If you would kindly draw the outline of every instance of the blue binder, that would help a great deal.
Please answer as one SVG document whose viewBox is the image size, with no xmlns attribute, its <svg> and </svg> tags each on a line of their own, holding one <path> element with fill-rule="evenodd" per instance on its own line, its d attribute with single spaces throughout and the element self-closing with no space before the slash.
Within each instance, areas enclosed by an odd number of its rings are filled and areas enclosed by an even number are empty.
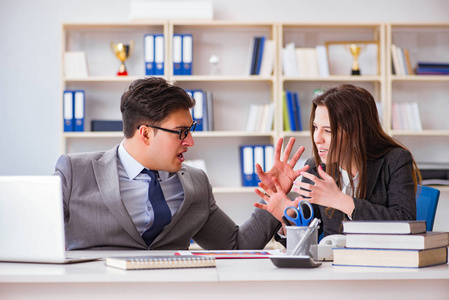
<svg viewBox="0 0 449 300">
<path fill-rule="evenodd" d="M 193 90 L 192 93 L 196 103 L 193 109 L 192 116 L 194 121 L 197 121 L 197 123 L 195 131 L 203 131 L 204 116 L 205 110 L 204 112 L 205 105 L 204 92 L 201 90 Z"/>
<path fill-rule="evenodd" d="M 73 95 L 72 91 L 67 91 L 66 89 L 63 94 L 63 112 L 64 132 L 70 132 L 74 131 L 73 114 L 73 103 L 74 105 Z"/>
<path fill-rule="evenodd" d="M 241 172 L 242 186 L 253 186 L 254 166 L 254 157 L 253 146 L 249 145 L 243 145 L 245 146 L 240 146 L 241 166 Z"/>
<path fill-rule="evenodd" d="M 155 56 L 154 60 L 155 62 L 155 71 L 154 75 L 158 75 L 163 76 L 164 74 L 164 64 L 165 58 L 164 53 L 165 49 L 164 44 L 164 36 L 161 34 L 158 34 L 154 35 L 154 42 L 155 48 L 154 52 Z"/>
<path fill-rule="evenodd" d="M 289 122 L 291 131 L 297 131 L 296 123 L 295 118 L 295 112 L 293 103 L 293 99 L 292 92 L 288 91 L 286 91 L 286 100 L 288 115 Z"/>
<path fill-rule="evenodd" d="M 182 60 L 183 56 L 183 50 L 182 52 L 183 46 L 183 36 L 179 34 L 174 34 L 173 37 L 173 75 L 183 75 L 183 64 Z"/>
<path fill-rule="evenodd" d="M 255 71 L 255 75 L 259 75 L 260 73 L 260 71 L 262 60 L 264 49 L 265 40 L 265 36 L 258 37 L 260 38 L 257 50 L 256 63 Z"/>
<path fill-rule="evenodd" d="M 74 91 L 73 94 L 74 103 L 73 105 L 74 109 L 73 113 L 74 117 L 74 131 L 79 132 L 80 132 L 84 131 L 84 127 L 85 105 L 85 95 L 84 91 L 80 90 L 78 91 Z"/>
<path fill-rule="evenodd" d="M 155 59 L 154 35 L 152 34 L 146 34 L 144 37 L 144 53 L 145 73 L 147 75 L 155 75 L 155 66 L 154 57 Z"/>
<path fill-rule="evenodd" d="M 183 63 L 182 69 L 183 75 L 192 75 L 193 50 L 193 36 L 190 34 L 184 34 L 182 37 L 182 65 Z"/>
<path fill-rule="evenodd" d="M 260 165 L 264 171 L 265 169 L 265 157 L 264 150 L 265 146 L 263 145 L 254 145 L 253 147 L 254 163 L 253 180 L 252 185 L 254 186 L 258 186 L 259 181 L 260 183 L 260 179 L 259 177 L 255 171 L 255 167 L 256 163 Z"/>
<path fill-rule="evenodd" d="M 297 91 L 292 93 L 293 97 L 293 103 L 295 111 L 295 116 L 296 130 L 298 131 L 302 131 L 301 112 L 299 99 Z"/>
</svg>

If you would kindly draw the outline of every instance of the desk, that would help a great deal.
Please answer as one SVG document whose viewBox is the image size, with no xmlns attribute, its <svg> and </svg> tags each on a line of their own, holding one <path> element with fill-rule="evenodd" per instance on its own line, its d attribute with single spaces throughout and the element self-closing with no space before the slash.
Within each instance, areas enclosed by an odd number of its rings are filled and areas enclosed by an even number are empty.
<svg viewBox="0 0 449 300">
<path fill-rule="evenodd" d="M 243 299 L 247 300 L 256 299 L 313 299 L 349 299 L 356 295 L 363 299 L 449 299 L 449 268 L 447 264 L 428 268 L 416 269 L 349 267 L 334 267 L 328 261 L 316 269 L 280 269 L 275 267 L 269 259 L 226 259 L 217 261 L 217 268 L 126 271 L 105 266 L 104 261 L 98 261 L 64 265 L 12 263 L 0 263 L 0 299 L 66 299 L 142 299 L 151 297 L 157 299 Z M 67 254 L 73 257 L 86 256 L 92 257 L 162 255 L 173 254 L 174 251 L 81 251 L 74 251 Z"/>
</svg>

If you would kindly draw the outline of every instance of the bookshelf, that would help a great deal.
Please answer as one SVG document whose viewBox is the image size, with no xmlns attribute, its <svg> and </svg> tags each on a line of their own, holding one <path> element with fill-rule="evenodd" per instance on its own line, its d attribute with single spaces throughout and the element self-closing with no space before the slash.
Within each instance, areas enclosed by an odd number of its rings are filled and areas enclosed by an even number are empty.
<svg viewBox="0 0 449 300">
<path fill-rule="evenodd" d="M 372 93 L 377 101 L 382 103 L 383 110 L 385 110 L 386 96 L 386 86 L 384 62 L 385 56 L 382 50 L 385 46 L 385 30 L 384 25 L 379 23 L 373 24 L 332 24 L 288 23 L 281 23 L 278 28 L 279 41 L 278 46 L 278 53 L 281 53 L 283 47 L 289 43 L 294 43 L 295 47 L 314 48 L 319 45 L 325 46 L 330 42 L 352 43 L 358 41 L 373 41 L 378 43 L 377 68 L 377 74 L 363 74 L 365 66 L 360 64 L 361 76 L 351 76 L 351 64 L 347 65 L 348 70 L 338 70 L 330 68 L 330 72 L 328 77 L 324 77 L 316 76 L 312 77 L 294 76 L 286 76 L 283 72 L 279 72 L 278 104 L 278 135 L 283 137 L 287 140 L 291 137 L 297 138 L 297 147 L 302 144 L 307 148 L 304 157 L 310 157 L 312 152 L 312 148 L 309 125 L 309 116 L 311 108 L 311 103 L 314 97 L 313 92 L 316 89 L 325 89 L 338 84 L 349 83 L 364 87 Z M 302 125 L 303 131 L 284 131 L 282 123 L 282 114 L 283 96 L 282 94 L 284 90 L 296 91 L 300 100 Z M 278 56 L 278 65 L 283 66 L 282 57 Z M 352 59 L 349 49 L 345 58 Z M 359 59 L 364 55 L 362 49 Z M 332 59 L 328 53 L 328 60 Z M 349 75 L 340 75 L 345 73 Z"/>
<path fill-rule="evenodd" d="M 449 91 L 449 76 L 439 75 L 397 75 L 392 72 L 392 66 L 391 48 L 393 44 L 409 51 L 412 69 L 416 67 L 417 62 L 449 62 L 449 54 L 446 50 L 449 46 L 449 23 L 424 23 L 420 24 L 393 23 L 386 24 L 387 36 L 387 59 L 386 63 L 387 71 L 387 106 L 388 120 L 392 120 L 391 111 L 392 103 L 409 102 L 413 101 L 418 103 L 423 130 L 419 131 L 403 130 L 393 130 L 389 123 L 389 133 L 409 148 L 413 153 L 418 164 L 427 163 L 449 164 L 449 159 L 442 149 L 449 149 L 449 124 L 447 120 L 447 111 L 449 111 L 449 103 L 446 98 Z"/>
<path fill-rule="evenodd" d="M 409 48 L 413 64 L 418 60 L 434 60 L 449 61 L 449 53 L 444 50 L 449 48 L 449 24 L 319 23 L 288 23 L 221 21 L 147 21 L 141 22 L 107 23 L 67 23 L 62 25 L 61 46 L 61 62 L 65 51 L 86 51 L 89 74 L 88 78 L 61 77 L 61 92 L 66 89 L 80 89 L 86 92 L 85 132 L 64 132 L 62 112 L 59 117 L 61 126 L 61 153 L 92 151 L 109 149 L 123 139 L 122 132 L 90 132 L 90 123 L 92 119 L 121 120 L 119 105 L 121 95 L 131 82 L 145 76 L 143 53 L 143 36 L 148 33 L 165 35 L 165 72 L 163 77 L 186 89 L 200 89 L 213 92 L 215 131 L 193 133 L 196 145 L 188 150 L 187 159 L 204 159 L 218 204 L 240 225 L 247 219 L 253 208 L 252 203 L 258 200 L 252 187 L 241 187 L 239 146 L 246 144 L 272 144 L 280 137 L 297 139 L 296 146 L 303 145 L 307 148 L 303 158 L 310 157 L 312 147 L 308 123 L 313 91 L 344 83 L 359 85 L 370 91 L 382 106 L 381 111 L 383 124 L 387 132 L 410 148 L 418 162 L 440 162 L 449 163 L 449 159 L 441 149 L 449 149 L 449 125 L 445 116 L 449 108 L 447 99 L 449 76 L 398 76 L 391 73 L 391 47 L 393 43 L 405 48 Z M 362 74 L 365 66 L 361 65 L 362 76 L 350 76 L 350 64 L 346 75 L 335 75 L 331 72 L 328 77 L 284 76 L 282 68 L 282 49 L 289 43 L 294 43 L 296 47 L 313 47 L 336 41 L 340 42 L 371 41 L 378 43 L 377 63 L 377 74 Z M 271 76 L 248 75 L 249 50 L 252 38 L 257 35 L 263 35 L 268 39 L 274 40 L 276 45 L 274 69 Z M 391 129 L 391 106 L 394 101 L 408 101 L 412 99 L 419 103 L 424 131 L 400 131 Z M 172 56 L 173 34 L 193 34 L 193 72 L 191 76 L 174 76 Z M 246 124 L 250 104 L 276 103 L 273 130 L 266 132 L 245 132 Z M 283 93 L 285 89 L 297 92 L 301 106 L 302 131 L 285 131 L 283 127 Z M 108 46 L 111 41 L 125 42 L 135 40 L 135 50 L 126 63 L 129 77 L 116 77 L 119 62 Z M 218 73 L 211 74 L 210 55 L 219 56 Z"/>
</svg>

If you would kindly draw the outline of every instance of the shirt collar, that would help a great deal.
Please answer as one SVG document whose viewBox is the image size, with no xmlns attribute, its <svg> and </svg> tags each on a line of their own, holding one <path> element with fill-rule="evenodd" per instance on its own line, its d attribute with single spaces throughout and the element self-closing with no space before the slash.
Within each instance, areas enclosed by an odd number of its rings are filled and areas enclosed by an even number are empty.
<svg viewBox="0 0 449 300">
<path fill-rule="evenodd" d="M 118 156 L 130 180 L 132 180 L 138 175 L 139 175 L 144 168 L 144 166 L 142 165 L 130 155 L 127 151 L 124 146 L 123 141 L 122 141 L 118 149 Z"/>
</svg>

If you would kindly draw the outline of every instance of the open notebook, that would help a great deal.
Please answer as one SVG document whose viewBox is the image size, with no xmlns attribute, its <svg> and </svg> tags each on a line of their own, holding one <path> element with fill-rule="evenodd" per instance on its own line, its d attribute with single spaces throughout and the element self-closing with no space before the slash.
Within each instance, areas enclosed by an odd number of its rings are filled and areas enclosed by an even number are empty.
<svg viewBox="0 0 449 300">
<path fill-rule="evenodd" d="M 93 260 L 95 258 L 83 258 L 69 259 L 65 257 L 65 242 L 63 212 L 61 180 L 58 176 L 0 176 L 0 261 L 25 262 L 50 263 L 69 263 Z"/>
</svg>

